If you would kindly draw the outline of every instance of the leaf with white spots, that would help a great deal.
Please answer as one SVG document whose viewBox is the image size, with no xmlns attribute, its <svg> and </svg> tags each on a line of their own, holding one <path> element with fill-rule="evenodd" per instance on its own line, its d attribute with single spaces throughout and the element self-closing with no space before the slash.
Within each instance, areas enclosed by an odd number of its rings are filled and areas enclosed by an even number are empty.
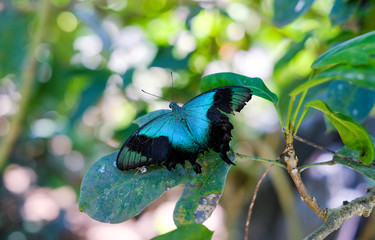
<svg viewBox="0 0 375 240">
<path fill-rule="evenodd" d="M 186 184 L 185 184 L 183 192 L 179 200 L 176 205 L 174 212 L 174 223 L 178 226 L 195 223 L 202 223 L 209 218 L 216 207 L 223 191 L 227 174 L 231 166 L 222 161 L 215 168 L 211 168 L 204 176 L 202 175 L 197 176 L 194 180 Z M 211 161 L 218 162 L 222 159 L 218 156 L 213 155 L 205 158 L 211 158 Z M 230 156 L 231 160 L 234 161 L 234 156 Z"/>
<path fill-rule="evenodd" d="M 321 79 L 340 80 L 344 80 L 356 85 L 373 90 L 375 91 L 375 66 L 369 67 L 370 66 L 356 67 L 349 65 L 339 65 L 330 68 L 316 75 L 315 75 L 314 79 Z"/>
<path fill-rule="evenodd" d="M 202 173 L 197 176 L 190 164 L 186 163 L 186 170 L 180 164 L 173 171 L 168 171 L 165 167 L 155 166 L 126 171 L 120 171 L 116 166 L 117 151 L 101 158 L 90 167 L 86 173 L 82 181 L 79 201 L 79 210 L 84 212 L 94 219 L 102 222 L 115 223 L 122 222 L 137 215 L 152 202 L 169 189 L 184 183 L 186 189 L 195 189 L 190 186 L 194 183 L 203 188 L 205 192 L 193 191 L 191 194 L 193 199 L 199 199 L 205 196 L 206 192 L 214 192 L 221 195 L 225 178 L 230 165 L 223 162 L 217 155 L 208 154 L 203 158 L 198 159 L 202 167 Z M 223 181 L 212 182 L 208 180 L 214 176 Z M 207 179 L 209 182 L 202 182 Z M 191 218 L 187 214 L 186 218 Z"/>
<path fill-rule="evenodd" d="M 329 105 L 332 110 L 336 112 L 340 112 L 352 118 L 357 122 L 361 122 L 365 120 L 369 115 L 374 106 L 375 102 L 375 91 L 369 90 L 349 83 L 344 81 L 334 81 L 328 85 L 326 95 L 323 99 L 327 105 Z"/>
<path fill-rule="evenodd" d="M 324 102 L 319 100 L 315 100 L 310 102 L 305 105 L 305 108 L 314 108 L 324 113 L 326 117 L 330 120 L 337 130 L 344 144 L 349 148 L 355 150 L 359 152 L 359 159 L 363 164 L 368 165 L 373 161 L 375 156 L 374 149 L 371 139 L 369 135 L 363 127 L 357 123 L 351 118 L 341 113 L 336 113 L 331 110 Z"/>
</svg>

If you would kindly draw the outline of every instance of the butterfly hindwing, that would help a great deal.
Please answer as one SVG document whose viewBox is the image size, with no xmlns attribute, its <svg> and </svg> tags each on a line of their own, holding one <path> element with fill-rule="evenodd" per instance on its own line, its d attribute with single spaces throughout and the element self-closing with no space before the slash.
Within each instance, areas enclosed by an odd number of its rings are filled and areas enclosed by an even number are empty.
<svg viewBox="0 0 375 240">
<path fill-rule="evenodd" d="M 178 163 L 184 165 L 185 160 L 189 160 L 197 173 L 201 173 L 201 167 L 196 161 L 199 153 L 211 149 L 219 153 L 222 159 L 229 164 L 233 164 L 227 156 L 229 149 L 229 143 L 232 137 L 231 132 L 233 126 L 230 122 L 228 117 L 223 112 L 228 113 L 239 112 L 250 99 L 252 95 L 250 89 L 243 87 L 233 86 L 213 89 L 197 96 L 186 103 L 183 107 L 179 107 L 176 103 L 172 102 L 170 106 L 173 110 L 155 118 L 141 127 L 125 142 L 120 151 L 117 158 L 117 165 L 120 170 L 128 170 L 143 166 L 156 165 L 163 165 L 170 169 L 175 167 Z"/>
</svg>

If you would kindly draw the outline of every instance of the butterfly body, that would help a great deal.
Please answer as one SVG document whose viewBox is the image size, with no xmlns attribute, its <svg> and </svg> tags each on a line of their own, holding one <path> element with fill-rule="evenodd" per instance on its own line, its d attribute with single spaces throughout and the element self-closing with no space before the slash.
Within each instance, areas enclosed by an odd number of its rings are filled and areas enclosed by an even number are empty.
<svg viewBox="0 0 375 240">
<path fill-rule="evenodd" d="M 143 166 L 156 165 L 163 165 L 170 170 L 178 164 L 184 165 L 187 160 L 192 164 L 196 173 L 201 173 L 201 166 L 195 161 L 200 153 L 211 149 L 219 153 L 222 159 L 229 164 L 234 164 L 227 156 L 229 149 L 229 142 L 231 139 L 231 131 L 233 127 L 228 118 L 223 112 L 228 113 L 239 112 L 251 98 L 251 90 L 244 87 L 232 86 L 213 89 L 197 96 L 181 107 L 175 102 L 171 102 L 169 106 L 172 110 L 158 116 L 139 128 L 136 132 L 131 135 L 121 148 L 117 158 L 117 167 L 121 170 L 128 170 Z"/>
</svg>

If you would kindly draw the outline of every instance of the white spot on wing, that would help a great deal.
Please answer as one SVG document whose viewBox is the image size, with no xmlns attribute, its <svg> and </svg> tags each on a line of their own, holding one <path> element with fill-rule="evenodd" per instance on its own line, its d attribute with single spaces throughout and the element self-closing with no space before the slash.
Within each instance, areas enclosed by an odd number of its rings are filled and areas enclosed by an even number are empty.
<svg viewBox="0 0 375 240">
<path fill-rule="evenodd" d="M 294 12 L 299 12 L 304 6 L 305 5 L 305 1 L 303 0 L 302 0 L 298 1 L 298 2 L 294 10 L 296 11 Z"/>
<path fill-rule="evenodd" d="M 103 173 L 105 172 L 105 165 L 103 165 L 98 171 L 98 172 Z"/>
</svg>

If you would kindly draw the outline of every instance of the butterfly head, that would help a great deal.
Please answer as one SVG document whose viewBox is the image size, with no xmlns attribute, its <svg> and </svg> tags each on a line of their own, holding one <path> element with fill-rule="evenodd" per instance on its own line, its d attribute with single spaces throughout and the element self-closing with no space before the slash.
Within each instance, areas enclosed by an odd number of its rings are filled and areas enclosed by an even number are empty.
<svg viewBox="0 0 375 240">
<path fill-rule="evenodd" d="M 172 101 L 171 103 L 170 101 L 169 108 L 172 109 L 176 108 L 176 106 L 178 106 L 176 102 L 174 101 Z"/>
</svg>

